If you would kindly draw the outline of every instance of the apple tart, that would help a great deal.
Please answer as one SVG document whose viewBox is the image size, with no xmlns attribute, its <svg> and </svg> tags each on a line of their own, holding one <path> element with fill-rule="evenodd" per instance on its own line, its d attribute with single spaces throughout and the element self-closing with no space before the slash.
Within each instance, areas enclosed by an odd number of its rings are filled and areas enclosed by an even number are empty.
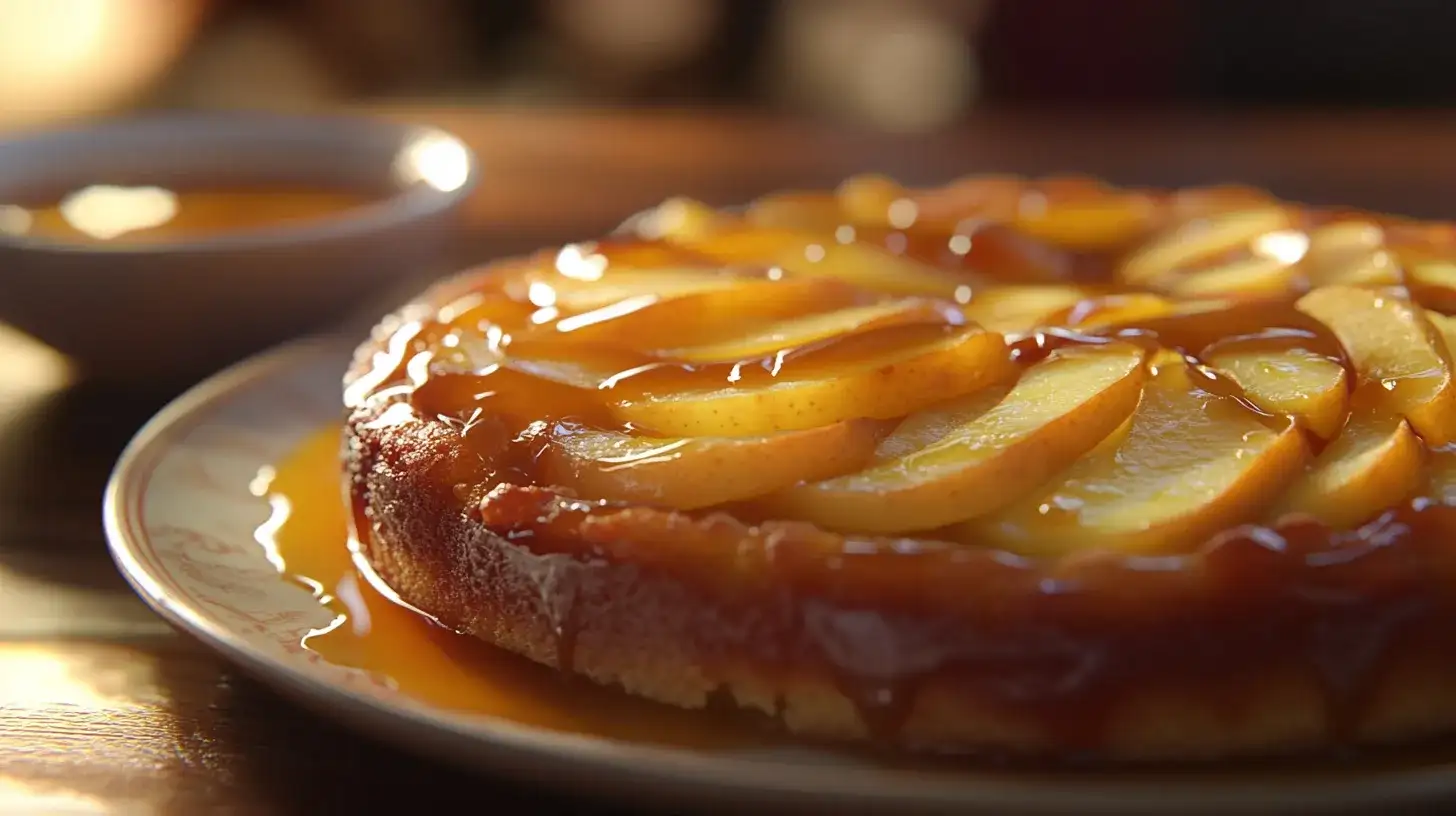
<svg viewBox="0 0 1456 816">
<path fill-rule="evenodd" d="M 589 680 L 680 707 L 726 704 L 768 715 L 802 737 L 918 750 L 1138 759 L 1226 758 L 1413 741 L 1456 730 L 1456 398 L 1452 377 L 1456 300 L 1456 227 L 1290 203 L 1244 187 L 1165 191 L 1112 188 L 1088 179 L 977 177 L 926 190 L 867 175 L 828 193 L 778 193 L 729 212 L 678 199 L 635 217 L 611 236 L 469 271 L 439 284 L 377 325 L 345 377 L 345 466 L 361 560 L 403 601 L 448 627 Z"/>
</svg>

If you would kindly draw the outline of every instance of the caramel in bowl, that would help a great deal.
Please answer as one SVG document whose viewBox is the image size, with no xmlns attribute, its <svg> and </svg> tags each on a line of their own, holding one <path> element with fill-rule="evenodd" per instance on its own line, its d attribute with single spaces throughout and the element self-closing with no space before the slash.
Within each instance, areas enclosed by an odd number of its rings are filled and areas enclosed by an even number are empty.
<svg viewBox="0 0 1456 816">
<path fill-rule="evenodd" d="M 65 353 L 92 379 L 135 381 L 195 377 L 272 344 L 327 327 L 397 287 L 413 287 L 449 266 L 451 242 L 461 205 L 477 179 L 476 161 L 462 142 L 446 132 L 387 121 L 340 116 L 187 115 L 140 118 L 72 130 L 33 134 L 0 143 L 0 319 Z"/>
</svg>

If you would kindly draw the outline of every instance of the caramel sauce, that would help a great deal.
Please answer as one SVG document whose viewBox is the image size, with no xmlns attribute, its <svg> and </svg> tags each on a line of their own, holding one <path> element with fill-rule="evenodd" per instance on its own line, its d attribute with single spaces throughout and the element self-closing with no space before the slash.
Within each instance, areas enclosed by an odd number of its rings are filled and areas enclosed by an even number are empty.
<svg viewBox="0 0 1456 816">
<path fill-rule="evenodd" d="M 286 515 L 272 520 L 258 534 L 286 576 L 322 593 L 321 601 L 339 617 L 332 627 L 309 635 L 302 645 L 334 664 L 362 669 L 385 677 L 403 694 L 433 706 L 544 729 L 621 740 L 704 750 L 744 749 L 775 744 L 773 733 L 738 719 L 729 720 L 716 711 L 686 711 L 637 699 L 613 689 L 602 688 L 448 630 L 403 604 L 368 570 L 359 570 L 350 554 L 347 510 L 340 491 L 339 430 L 332 427 L 321 430 L 273 471 L 261 488 L 275 508 L 286 508 Z"/>
<path fill-rule="evenodd" d="M 96 184 L 64 195 L 56 201 L 24 206 L 16 204 L 0 205 L 0 233 L 29 236 L 63 242 L 158 243 L 305 222 L 334 216 L 378 201 L 380 197 L 345 190 L 297 189 L 171 190 L 155 187 L 124 187 Z"/>
</svg>

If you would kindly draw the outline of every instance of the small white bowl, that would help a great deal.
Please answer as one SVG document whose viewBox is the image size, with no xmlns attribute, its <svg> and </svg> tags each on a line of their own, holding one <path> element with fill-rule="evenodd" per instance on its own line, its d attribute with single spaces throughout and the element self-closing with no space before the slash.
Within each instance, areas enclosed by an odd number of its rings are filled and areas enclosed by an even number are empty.
<svg viewBox="0 0 1456 816">
<path fill-rule="evenodd" d="M 222 232 L 171 242 L 64 242 L 25 235 L 0 235 L 0 319 L 68 355 L 88 376 L 113 382 L 197 377 L 269 345 L 331 325 L 386 292 L 414 288 L 450 269 L 461 205 L 478 178 L 476 161 L 461 141 L 442 131 L 365 118 L 240 115 L 180 115 L 117 121 L 88 128 L 34 134 L 0 142 L 0 202 L 53 198 L 88 185 L 157 186 L 174 190 L 226 191 L 230 189 L 356 191 L 378 197 L 338 214 L 262 228 Z"/>
</svg>

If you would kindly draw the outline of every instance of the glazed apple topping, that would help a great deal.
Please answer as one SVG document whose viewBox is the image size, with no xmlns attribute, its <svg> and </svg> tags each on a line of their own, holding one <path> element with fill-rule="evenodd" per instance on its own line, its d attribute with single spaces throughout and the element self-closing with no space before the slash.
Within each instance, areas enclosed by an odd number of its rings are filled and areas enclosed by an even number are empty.
<svg viewBox="0 0 1456 816">
<path fill-rule="evenodd" d="M 1305 520 L 1337 532 L 1355 529 L 1395 507 L 1456 503 L 1456 391 L 1451 370 L 1456 331 L 1456 239 L 1440 228 L 1371 215 L 1321 212 L 1234 187 L 1167 193 L 1115 189 L 1084 179 L 971 178 L 936 190 L 911 189 L 868 175 L 827 194 L 779 193 L 731 213 L 679 198 L 635 218 L 612 237 L 502 266 L 468 287 L 441 283 L 429 308 L 406 309 L 375 359 L 355 371 L 348 398 L 354 407 L 392 399 L 468 435 L 486 416 L 526 453 L 515 469 L 481 469 L 479 493 L 508 478 L 597 500 L 696 512 L 728 511 L 748 520 L 792 520 L 850 534 L 918 536 L 1057 559 L 1086 549 L 1155 555 L 1190 553 L 1233 528 Z"/>
</svg>

